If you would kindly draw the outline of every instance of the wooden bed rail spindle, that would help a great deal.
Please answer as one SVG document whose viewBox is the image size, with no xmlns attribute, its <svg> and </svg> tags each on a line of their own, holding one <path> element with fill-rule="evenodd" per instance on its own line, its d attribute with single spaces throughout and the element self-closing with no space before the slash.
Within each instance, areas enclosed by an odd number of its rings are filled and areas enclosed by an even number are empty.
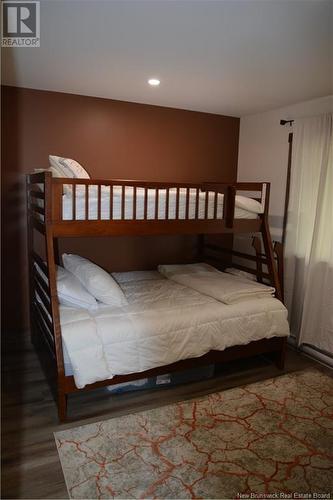
<svg viewBox="0 0 333 500">
<path fill-rule="evenodd" d="M 85 186 L 85 220 L 88 220 L 89 216 L 89 187 L 87 183 Z"/>
<path fill-rule="evenodd" d="M 63 218 L 63 203 L 62 205 L 63 195 L 64 185 L 59 183 L 52 183 L 52 189 L 50 189 L 49 198 L 51 200 L 52 220 L 61 222 Z"/>
<path fill-rule="evenodd" d="M 169 201 L 170 189 L 168 186 L 166 189 L 166 194 L 165 211 L 165 217 L 167 221 L 169 218 Z"/>
<path fill-rule="evenodd" d="M 148 190 L 146 186 L 144 189 L 144 220 L 147 220 L 148 210 Z"/>
<path fill-rule="evenodd" d="M 97 193 L 98 193 L 97 198 L 97 219 L 100 220 L 101 220 L 101 186 L 99 183 Z"/>
<path fill-rule="evenodd" d="M 75 222 L 76 218 L 76 189 L 77 185 L 75 184 L 73 184 L 72 187 L 72 218 Z"/>
<path fill-rule="evenodd" d="M 205 192 L 205 204 L 204 215 L 204 219 L 208 219 L 208 213 L 209 197 L 209 192 L 207 189 Z"/>
<path fill-rule="evenodd" d="M 110 214 L 110 220 L 114 219 L 113 218 L 113 184 L 111 184 L 110 187 L 110 208 L 109 206 Z"/>
<path fill-rule="evenodd" d="M 224 198 L 224 212 L 223 210 L 226 227 L 231 228 L 233 227 L 234 220 L 235 204 L 235 200 L 236 190 L 234 186 L 227 186 L 226 193 L 225 191 Z"/>
<path fill-rule="evenodd" d="M 180 199 L 179 201 L 180 193 L 180 189 L 178 186 L 176 189 L 176 208 L 175 219 L 179 220 L 179 208 L 180 202 L 179 204 Z"/>
<path fill-rule="evenodd" d="M 214 196 L 214 213 L 213 217 L 216 221 L 217 217 L 218 201 L 218 193 L 219 192 L 215 191 Z"/>
<path fill-rule="evenodd" d="M 188 220 L 189 218 L 189 209 L 190 193 L 190 188 L 186 188 L 186 197 L 185 214 L 185 219 Z"/>
<path fill-rule="evenodd" d="M 270 183 L 264 183 L 262 184 L 261 197 L 261 204 L 264 208 L 264 213 L 268 216 L 269 209 L 270 191 Z"/>
<path fill-rule="evenodd" d="M 136 220 L 136 213 L 137 197 L 137 188 L 135 185 L 133 188 L 133 220 Z"/>
<path fill-rule="evenodd" d="M 122 185 L 121 188 L 121 220 L 124 220 L 125 218 L 125 185 Z"/>
</svg>

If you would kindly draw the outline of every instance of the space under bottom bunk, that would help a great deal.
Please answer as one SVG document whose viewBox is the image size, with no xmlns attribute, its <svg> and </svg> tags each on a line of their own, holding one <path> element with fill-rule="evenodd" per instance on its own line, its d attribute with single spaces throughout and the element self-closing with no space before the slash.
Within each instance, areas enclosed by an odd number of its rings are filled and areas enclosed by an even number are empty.
<svg viewBox="0 0 333 500">
<path fill-rule="evenodd" d="M 50 364 L 50 352 L 47 344 L 39 334 L 34 331 L 31 336 L 33 344 L 38 354 L 40 362 L 46 378 L 52 391 L 54 399 L 58 407 L 58 417 L 60 422 L 75 420 L 68 415 L 68 396 L 75 393 L 88 391 L 139 380 L 145 378 L 151 378 L 166 374 L 170 374 L 192 369 L 198 368 L 212 364 L 217 365 L 251 357 L 262 355 L 270 359 L 276 365 L 279 370 L 283 370 L 285 365 L 285 359 L 287 343 L 287 337 L 273 337 L 268 339 L 264 338 L 256 341 L 252 341 L 245 345 L 229 347 L 222 351 L 210 351 L 202 356 L 179 361 L 171 364 L 155 368 L 138 373 L 133 373 L 125 375 L 116 375 L 110 380 L 101 381 L 88 385 L 81 389 L 77 388 L 73 376 L 67 376 L 63 377 L 60 386 L 59 382 L 56 364 Z"/>
</svg>

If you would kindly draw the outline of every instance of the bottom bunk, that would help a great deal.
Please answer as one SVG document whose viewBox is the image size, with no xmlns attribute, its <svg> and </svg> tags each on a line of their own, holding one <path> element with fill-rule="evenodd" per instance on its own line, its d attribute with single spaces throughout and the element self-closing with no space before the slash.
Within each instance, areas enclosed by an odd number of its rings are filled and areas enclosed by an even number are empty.
<svg viewBox="0 0 333 500">
<path fill-rule="evenodd" d="M 202 264 L 159 267 L 159 271 L 113 273 L 114 282 L 126 299 L 118 305 L 107 305 L 100 302 L 89 308 L 70 307 L 59 304 L 64 372 L 61 382 L 59 414 L 61 419 L 65 419 L 67 395 L 74 392 L 121 383 L 171 372 L 263 353 L 272 352 L 278 365 L 282 369 L 286 337 L 289 333 L 286 310 L 283 304 L 273 296 L 274 289 L 251 280 L 218 271 L 210 265 Z"/>
</svg>

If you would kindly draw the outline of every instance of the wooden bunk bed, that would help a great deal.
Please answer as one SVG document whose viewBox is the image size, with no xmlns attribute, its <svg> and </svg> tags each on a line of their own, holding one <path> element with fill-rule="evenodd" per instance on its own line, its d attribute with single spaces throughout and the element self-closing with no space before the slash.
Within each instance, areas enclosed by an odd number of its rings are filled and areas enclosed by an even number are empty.
<svg viewBox="0 0 333 500">
<path fill-rule="evenodd" d="M 188 359 L 142 372 L 118 376 L 77 389 L 73 377 L 65 374 L 56 278 L 56 264 L 60 263 L 58 238 L 70 237 L 140 235 L 185 234 L 198 236 L 198 255 L 201 260 L 214 261 L 222 270 L 225 255 L 230 266 L 230 258 L 247 259 L 256 267 L 250 267 L 234 262 L 232 266 L 256 275 L 258 280 L 269 282 L 275 287 L 276 297 L 282 301 L 280 281 L 268 224 L 268 215 L 270 183 L 203 183 L 199 184 L 138 181 L 54 178 L 49 171 L 27 175 L 28 250 L 30 285 L 30 315 L 32 340 L 35 345 L 43 345 L 50 355 L 47 365 L 47 376 L 56 380 L 56 387 L 59 419 L 64 422 L 67 417 L 67 396 L 72 393 L 177 371 L 196 366 L 226 361 L 258 354 L 270 354 L 279 368 L 283 369 L 286 344 L 286 337 L 276 337 L 251 342 L 247 345 L 230 347 L 222 351 L 211 351 L 199 358 Z M 255 255 L 247 254 L 207 242 L 205 235 L 237 234 L 235 233 L 252 233 L 257 235 L 254 240 Z M 257 200 L 262 204 L 263 212 L 253 219 L 235 218 L 235 197 L 237 192 L 257 192 Z M 63 195 L 65 189 L 70 189 L 72 207 L 70 220 L 64 218 Z M 89 218 L 89 195 L 92 185 L 97 197 L 96 213 L 94 219 Z M 113 218 L 113 189 L 120 193 L 119 218 Z M 107 189 L 109 193 L 107 219 L 102 215 L 102 192 Z M 84 206 L 79 219 L 77 215 L 77 190 L 84 193 Z M 132 191 L 132 209 L 130 218 L 126 217 L 128 201 L 125 194 L 129 187 Z M 142 197 L 143 209 L 142 218 L 137 218 L 137 194 L 140 190 Z M 148 199 L 151 192 L 155 192 L 155 208 L 153 214 L 148 214 Z M 223 216 L 217 217 L 219 194 L 223 194 Z M 176 209 L 171 219 L 169 209 L 171 190 L 175 195 L 173 202 Z M 204 213 L 199 214 L 199 197 L 204 196 Z M 164 199 L 163 215 L 159 209 L 159 197 L 163 191 Z M 47 281 L 42 280 L 36 269 L 36 263 L 47 277 Z M 208 196 L 213 196 L 213 207 L 208 216 Z M 184 212 L 180 218 L 180 196 L 185 200 Z M 195 206 L 190 214 L 190 195 Z M 258 233 L 262 237 L 263 253 Z"/>
</svg>

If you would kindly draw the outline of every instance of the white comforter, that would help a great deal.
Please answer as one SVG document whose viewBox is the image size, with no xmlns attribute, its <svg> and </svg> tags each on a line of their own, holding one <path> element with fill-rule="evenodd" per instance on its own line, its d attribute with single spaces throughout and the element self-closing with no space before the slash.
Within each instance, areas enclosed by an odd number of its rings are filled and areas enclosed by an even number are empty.
<svg viewBox="0 0 333 500">
<path fill-rule="evenodd" d="M 121 283 L 129 303 L 127 307 L 117 308 L 102 306 L 95 312 L 64 307 L 60 308 L 63 344 L 70 360 L 76 385 L 80 388 L 97 381 L 111 378 L 115 375 L 133 373 L 172 363 L 182 359 L 200 356 L 213 349 L 222 350 L 233 345 L 247 344 L 251 341 L 276 336 L 287 336 L 289 332 L 286 309 L 281 302 L 272 297 L 247 300 L 231 305 L 226 305 L 206 295 L 167 279 L 161 278 L 156 272 L 155 279 L 143 279 Z"/>
</svg>

